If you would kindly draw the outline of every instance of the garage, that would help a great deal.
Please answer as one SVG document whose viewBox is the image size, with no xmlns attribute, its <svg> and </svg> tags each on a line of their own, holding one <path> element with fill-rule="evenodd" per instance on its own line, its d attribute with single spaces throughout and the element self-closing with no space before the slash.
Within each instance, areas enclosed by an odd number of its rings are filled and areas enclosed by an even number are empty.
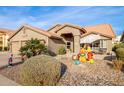
<svg viewBox="0 0 124 93">
<path fill-rule="evenodd" d="M 13 42 L 11 44 L 11 49 L 13 50 L 11 50 L 13 54 L 19 54 L 19 50 L 21 46 L 20 45 L 18 41 Z"/>
</svg>

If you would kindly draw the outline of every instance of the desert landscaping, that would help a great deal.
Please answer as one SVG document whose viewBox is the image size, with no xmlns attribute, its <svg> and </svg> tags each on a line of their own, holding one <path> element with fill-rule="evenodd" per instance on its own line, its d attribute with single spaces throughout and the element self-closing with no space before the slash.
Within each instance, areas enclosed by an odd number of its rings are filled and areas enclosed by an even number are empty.
<svg viewBox="0 0 124 93">
<path fill-rule="evenodd" d="M 114 68 L 113 61 L 112 63 L 111 58 L 114 59 L 115 59 L 115 56 L 112 57 L 108 55 L 95 55 L 95 60 L 94 64 L 84 63 L 78 64 L 80 65 L 75 65 L 74 62 L 70 56 L 68 59 L 66 55 L 59 55 L 53 58 L 54 59 L 59 60 L 56 62 L 60 62 L 64 64 L 61 71 L 62 74 L 59 80 L 56 84 L 58 86 L 90 86 L 94 85 L 103 86 L 109 86 L 124 85 L 124 73 L 122 68 L 121 71 L 118 72 L 118 70 Z M 0 74 L 19 84 L 20 85 L 24 85 L 20 83 L 20 70 L 22 66 L 25 63 L 21 62 L 21 61 L 19 57 L 14 59 L 14 62 L 12 67 L 7 67 L 7 64 L 5 67 L 5 64 L 1 65 L 0 70 Z M 3 58 L 3 60 L 8 61 L 4 59 L 7 59 L 7 51 L 6 53 L 2 53 L 0 54 Z"/>
</svg>

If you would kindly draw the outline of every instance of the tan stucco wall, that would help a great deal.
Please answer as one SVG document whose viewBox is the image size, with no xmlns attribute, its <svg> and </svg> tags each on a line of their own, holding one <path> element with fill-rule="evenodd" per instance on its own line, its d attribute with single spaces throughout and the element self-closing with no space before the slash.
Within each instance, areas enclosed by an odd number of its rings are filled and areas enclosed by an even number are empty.
<svg viewBox="0 0 124 93">
<path fill-rule="evenodd" d="M 112 50 L 112 41 L 113 40 L 109 39 L 107 41 L 107 53 L 110 53 Z"/>
<path fill-rule="evenodd" d="M 65 46 L 65 44 L 62 40 L 52 39 L 49 38 L 48 41 L 48 49 L 52 52 L 56 54 L 58 54 L 58 52 L 59 48 L 63 46 L 64 48 Z"/>
<path fill-rule="evenodd" d="M 79 53 L 80 49 L 80 36 L 79 35 L 75 35 L 74 38 L 74 53 Z"/>
<path fill-rule="evenodd" d="M 25 30 L 25 34 L 23 33 L 24 29 L 21 29 L 15 36 L 10 39 L 10 44 L 14 44 L 12 43 L 17 42 L 15 43 L 20 42 L 18 45 L 14 45 L 16 44 L 12 45 L 12 49 L 9 50 L 12 50 L 13 54 L 17 54 L 20 52 L 18 51 L 20 48 L 20 47 L 24 45 L 24 41 L 31 40 L 31 38 L 36 38 L 40 40 L 44 39 L 46 41 L 46 45 L 48 45 L 48 37 L 39 33 L 27 28 Z M 18 47 L 18 49 L 17 48 L 14 47 Z"/>
</svg>

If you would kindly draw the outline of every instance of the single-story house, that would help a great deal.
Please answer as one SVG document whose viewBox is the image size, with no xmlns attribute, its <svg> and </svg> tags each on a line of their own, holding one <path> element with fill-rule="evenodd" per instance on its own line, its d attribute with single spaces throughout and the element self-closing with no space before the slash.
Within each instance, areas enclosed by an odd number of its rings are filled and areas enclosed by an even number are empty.
<svg viewBox="0 0 124 93">
<path fill-rule="evenodd" d="M 93 50 L 96 51 L 104 50 L 106 52 L 110 52 L 112 49 L 112 39 L 115 38 L 115 34 L 114 33 L 111 25 L 109 24 L 102 24 L 94 26 L 88 26 L 84 27 L 68 24 L 58 24 L 54 26 L 47 30 L 45 30 L 28 25 L 24 25 L 19 28 L 8 40 L 9 40 L 10 48 L 11 52 L 13 52 L 13 54 L 17 54 L 19 53 L 19 49 L 24 45 L 26 41 L 31 39 L 32 38 L 36 38 L 42 41 L 43 41 L 44 44 L 48 46 L 49 51 L 56 54 L 58 53 L 58 49 L 63 46 L 64 47 L 67 49 L 68 49 L 73 53 L 79 53 L 80 49 L 83 44 L 90 44 Z"/>
<path fill-rule="evenodd" d="M 124 43 L 124 31 L 121 37 L 120 41 Z"/>
</svg>

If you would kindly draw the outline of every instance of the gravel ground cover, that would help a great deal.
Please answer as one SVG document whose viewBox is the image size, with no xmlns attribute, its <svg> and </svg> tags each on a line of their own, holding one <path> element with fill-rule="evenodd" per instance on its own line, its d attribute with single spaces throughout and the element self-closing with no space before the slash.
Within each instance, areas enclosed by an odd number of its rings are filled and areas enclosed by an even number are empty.
<svg viewBox="0 0 124 93">
<path fill-rule="evenodd" d="M 69 68 L 71 69 L 67 69 L 66 73 L 63 76 L 60 80 L 59 84 L 57 85 L 70 86 L 97 86 L 95 85 L 100 86 L 109 86 L 124 85 L 124 72 L 121 72 L 121 70 L 118 74 L 117 71 L 113 69 L 112 63 L 111 61 L 103 60 L 95 60 L 95 63 L 93 64 L 84 63 L 79 65 L 75 65 L 71 63 L 70 62 Z M 67 62 L 66 64 L 68 64 Z"/>
<path fill-rule="evenodd" d="M 58 84 L 58 86 L 93 86 L 91 85 L 95 86 L 96 85 L 101 86 L 105 86 L 120 85 L 124 85 L 124 72 L 122 71 L 121 70 L 118 74 L 117 71 L 113 69 L 112 64 L 112 62 L 111 61 L 103 60 L 95 60 L 95 63 L 93 64 L 85 63 L 78 65 L 74 65 L 72 60 L 68 60 L 65 58 L 60 58 L 57 60 L 59 60 L 64 63 L 67 67 L 66 71 L 61 78 Z M 10 68 L 7 67 L 3 68 L 0 69 L 0 74 L 4 75 L 5 76 L 10 79 L 14 80 L 15 82 L 19 83 L 19 70 L 21 66 L 21 64 L 18 64 Z M 119 74 L 119 79 L 118 77 Z"/>
</svg>

